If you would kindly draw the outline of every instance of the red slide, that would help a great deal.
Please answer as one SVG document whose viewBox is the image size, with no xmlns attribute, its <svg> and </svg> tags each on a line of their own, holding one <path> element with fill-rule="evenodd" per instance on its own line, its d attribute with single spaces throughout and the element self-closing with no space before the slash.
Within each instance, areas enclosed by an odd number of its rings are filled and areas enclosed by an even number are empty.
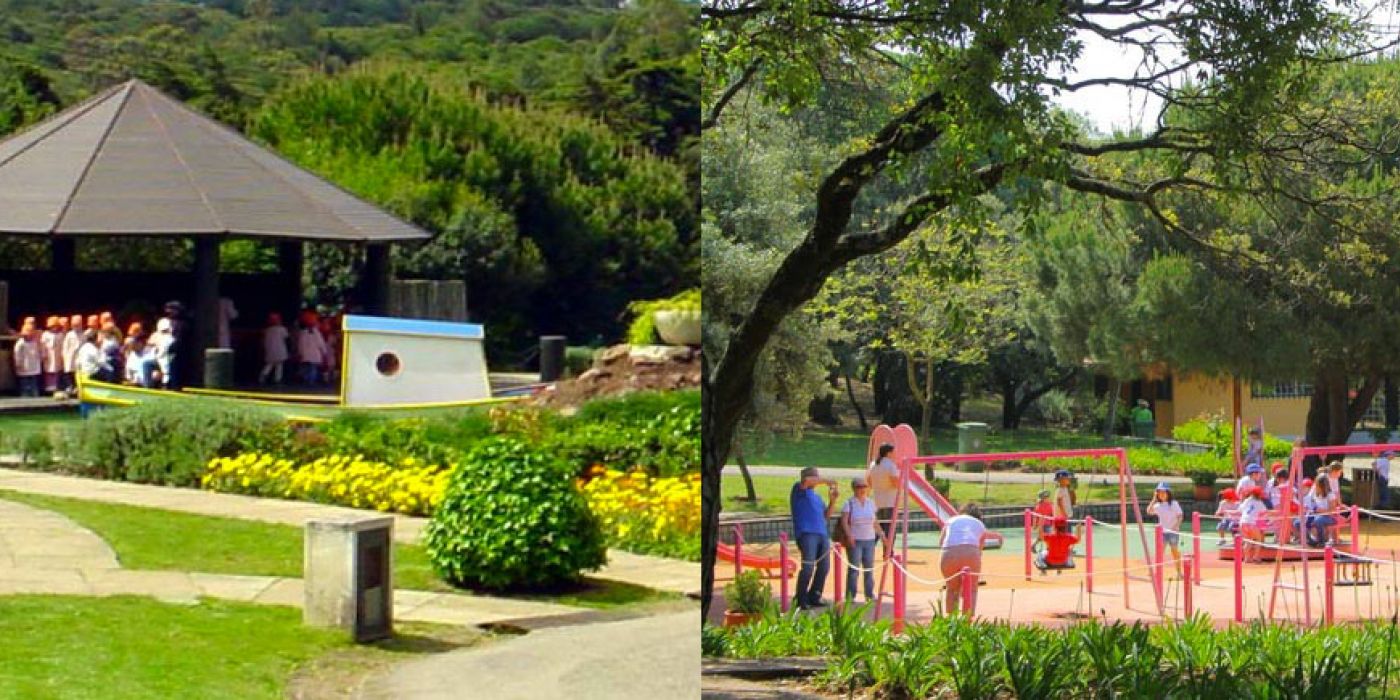
<svg viewBox="0 0 1400 700">
<path fill-rule="evenodd" d="M 741 558 L 741 563 L 744 568 L 755 568 L 776 571 L 781 565 L 781 559 L 777 557 L 765 557 L 744 553 Z M 719 560 L 731 562 L 734 560 L 734 546 L 721 543 L 717 543 L 717 556 Z M 792 575 L 797 567 L 797 562 L 789 557 L 786 574 Z"/>
</svg>

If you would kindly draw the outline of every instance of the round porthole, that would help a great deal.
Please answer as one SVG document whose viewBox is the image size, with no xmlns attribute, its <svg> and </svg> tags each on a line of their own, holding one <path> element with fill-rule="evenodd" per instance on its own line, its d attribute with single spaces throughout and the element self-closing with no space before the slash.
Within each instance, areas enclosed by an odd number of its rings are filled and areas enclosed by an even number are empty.
<svg viewBox="0 0 1400 700">
<path fill-rule="evenodd" d="M 378 372 L 383 376 L 388 377 L 392 377 L 398 374 L 401 369 L 401 362 L 399 358 L 395 353 L 389 352 L 382 352 L 376 359 L 375 365 Z"/>
</svg>

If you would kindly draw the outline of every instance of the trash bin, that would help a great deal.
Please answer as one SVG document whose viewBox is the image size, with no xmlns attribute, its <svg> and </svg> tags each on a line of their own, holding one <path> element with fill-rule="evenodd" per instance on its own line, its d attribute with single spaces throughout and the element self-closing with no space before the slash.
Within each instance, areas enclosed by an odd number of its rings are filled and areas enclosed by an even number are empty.
<svg viewBox="0 0 1400 700">
<path fill-rule="evenodd" d="M 1352 469 L 1352 504 L 1365 508 L 1374 508 L 1378 499 L 1376 476 L 1374 468 L 1366 467 L 1358 467 Z"/>
<path fill-rule="evenodd" d="M 1132 435 L 1137 438 L 1150 439 L 1155 438 L 1155 421 L 1147 421 L 1143 422 L 1134 422 L 1132 425 Z"/>
<path fill-rule="evenodd" d="M 957 423 L 958 435 L 958 454 L 975 454 L 985 452 L 985 440 L 988 428 L 987 424 L 978 422 Z M 983 462 L 960 463 L 968 471 L 982 471 L 987 466 Z"/>
<path fill-rule="evenodd" d="M 228 390 L 234 388 L 234 350 L 225 348 L 207 348 L 205 352 L 205 357 L 203 381 L 204 388 Z"/>
</svg>

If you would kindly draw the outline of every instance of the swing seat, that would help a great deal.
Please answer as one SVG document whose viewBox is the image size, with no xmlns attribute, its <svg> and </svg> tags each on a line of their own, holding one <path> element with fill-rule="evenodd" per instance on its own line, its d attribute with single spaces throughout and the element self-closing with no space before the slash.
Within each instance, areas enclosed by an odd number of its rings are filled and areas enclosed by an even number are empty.
<svg viewBox="0 0 1400 700">
<path fill-rule="evenodd" d="M 1043 554 L 1035 557 L 1034 562 L 1035 567 L 1043 573 L 1053 570 L 1054 571 L 1071 570 L 1076 568 L 1072 557 L 1063 564 L 1054 564 L 1047 562 Z"/>
<path fill-rule="evenodd" d="M 1334 586 L 1373 586 L 1373 578 L 1372 574 L 1373 562 L 1359 560 L 1337 560 L 1338 574 L 1334 582 Z"/>
</svg>

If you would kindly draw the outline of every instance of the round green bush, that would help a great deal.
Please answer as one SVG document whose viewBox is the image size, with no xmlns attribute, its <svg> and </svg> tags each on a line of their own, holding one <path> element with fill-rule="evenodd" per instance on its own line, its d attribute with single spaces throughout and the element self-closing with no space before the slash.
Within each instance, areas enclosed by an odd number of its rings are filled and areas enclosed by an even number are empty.
<svg viewBox="0 0 1400 700">
<path fill-rule="evenodd" d="M 442 503 L 438 507 L 424 532 L 427 551 L 435 570 L 448 582 L 464 587 L 496 590 L 547 588 L 577 582 L 584 570 L 596 570 L 606 562 L 606 547 L 600 527 L 573 482 L 569 467 L 551 452 L 535 447 L 517 437 L 501 436 L 484 440 L 471 450 L 453 474 Z"/>
</svg>

